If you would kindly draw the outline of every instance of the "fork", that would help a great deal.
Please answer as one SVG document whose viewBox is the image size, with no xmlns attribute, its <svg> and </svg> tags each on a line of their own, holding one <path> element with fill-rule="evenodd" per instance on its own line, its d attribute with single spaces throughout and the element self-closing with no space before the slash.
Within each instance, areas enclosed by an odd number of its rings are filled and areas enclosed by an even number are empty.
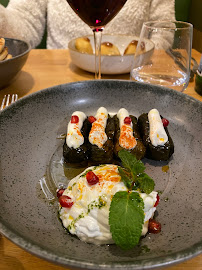
<svg viewBox="0 0 202 270">
<path fill-rule="evenodd" d="M 0 111 L 1 111 L 5 108 L 9 106 L 11 104 L 18 100 L 18 95 L 16 94 L 11 94 L 13 95 L 7 94 L 9 95 L 4 95 L 4 97 L 1 104 Z"/>
</svg>

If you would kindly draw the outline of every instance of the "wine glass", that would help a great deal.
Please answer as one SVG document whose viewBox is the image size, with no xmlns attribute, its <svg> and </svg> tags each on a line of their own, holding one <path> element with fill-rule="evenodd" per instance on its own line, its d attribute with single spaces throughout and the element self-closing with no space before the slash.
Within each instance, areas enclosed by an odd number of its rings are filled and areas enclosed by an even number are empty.
<svg viewBox="0 0 202 270">
<path fill-rule="evenodd" d="M 144 22 L 142 28 L 134 59 L 133 66 L 131 70 L 131 79 L 137 81 L 163 86 L 174 89 L 181 92 L 186 89 L 189 82 L 190 74 L 191 52 L 192 46 L 193 26 L 189 23 L 177 21 L 154 21 L 152 22 Z M 147 52 L 149 46 L 150 48 L 153 43 L 153 52 L 149 59 Z M 146 50 L 142 51 L 143 44 Z"/>
<path fill-rule="evenodd" d="M 101 79 L 101 44 L 102 32 L 107 23 L 111 21 L 121 9 L 124 5 L 127 0 L 71 0 L 67 0 L 67 1 L 76 14 L 88 25 L 89 25 L 92 30 L 94 35 L 95 53 L 95 79 Z"/>
</svg>

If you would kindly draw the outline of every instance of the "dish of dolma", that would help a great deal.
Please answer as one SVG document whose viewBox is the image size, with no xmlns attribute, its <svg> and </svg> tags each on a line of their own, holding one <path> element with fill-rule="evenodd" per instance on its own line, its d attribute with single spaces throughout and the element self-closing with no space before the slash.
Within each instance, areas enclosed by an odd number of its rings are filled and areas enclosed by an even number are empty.
<svg viewBox="0 0 202 270">
<path fill-rule="evenodd" d="M 168 131 L 168 128 L 162 124 L 162 127 L 165 132 L 167 136 L 167 140 L 160 145 L 153 145 L 151 141 L 150 134 L 151 129 L 150 124 L 150 122 L 148 118 L 148 113 L 144 113 L 138 117 L 138 125 L 141 137 L 146 148 L 146 156 L 147 158 L 160 161 L 161 160 L 166 161 L 171 157 L 174 152 L 174 144 L 172 139 Z M 159 118 L 162 123 L 162 121 L 163 117 L 159 115 Z M 157 132 L 156 134 L 157 138 L 159 135 Z M 150 112 L 153 111 L 152 109 Z"/>
<path fill-rule="evenodd" d="M 91 163 L 96 165 L 106 163 L 111 163 L 113 159 L 113 154 L 114 144 L 113 142 L 115 130 L 114 121 L 112 117 L 108 114 L 107 110 L 103 107 L 99 108 L 95 116 L 95 120 L 92 124 L 92 126 L 89 135 L 89 149 L 90 155 L 89 153 Z"/>
<path fill-rule="evenodd" d="M 83 165 L 87 162 L 89 157 L 88 140 L 88 136 L 90 128 L 90 124 L 88 120 L 86 115 L 82 112 L 76 112 L 73 113 L 67 129 L 67 136 L 64 143 L 63 148 L 63 152 L 64 162 L 68 163 L 72 163 L 76 164 Z"/>
<path fill-rule="evenodd" d="M 118 156 L 118 152 L 122 149 L 124 149 L 132 153 L 137 159 L 141 159 L 144 158 L 146 150 L 139 133 L 137 122 L 137 118 L 133 115 L 129 115 L 127 110 L 123 108 L 119 110 L 119 111 L 115 116 L 114 114 L 115 131 L 114 148 L 114 152 L 116 159 Z"/>
</svg>

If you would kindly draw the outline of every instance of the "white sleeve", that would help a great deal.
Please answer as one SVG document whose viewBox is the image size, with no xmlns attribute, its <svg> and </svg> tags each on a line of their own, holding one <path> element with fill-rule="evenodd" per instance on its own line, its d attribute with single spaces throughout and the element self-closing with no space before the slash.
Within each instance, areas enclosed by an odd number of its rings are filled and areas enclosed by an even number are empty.
<svg viewBox="0 0 202 270">
<path fill-rule="evenodd" d="M 36 0 L 32 1 L 28 0 L 11 0 L 6 8 L 0 5 L 0 36 L 13 38 L 20 39 L 24 40 L 30 43 L 32 47 L 36 47 L 40 42 L 42 38 L 45 26 L 46 20 L 47 0 Z"/>
<path fill-rule="evenodd" d="M 153 21 L 154 20 L 159 20 L 166 21 L 164 20 L 174 21 L 175 19 L 175 0 L 153 0 L 151 1 L 150 12 L 150 16 L 149 20 Z"/>
<path fill-rule="evenodd" d="M 150 21 L 175 21 L 175 1 L 173 0 L 153 0 L 151 1 L 150 12 Z M 159 37 L 159 33 L 153 33 L 152 41 L 153 41 L 157 49 L 167 49 L 172 45 L 174 37 L 174 32 L 164 31 Z M 175 25 L 171 23 L 172 24 L 170 24 L 173 28 Z"/>
</svg>

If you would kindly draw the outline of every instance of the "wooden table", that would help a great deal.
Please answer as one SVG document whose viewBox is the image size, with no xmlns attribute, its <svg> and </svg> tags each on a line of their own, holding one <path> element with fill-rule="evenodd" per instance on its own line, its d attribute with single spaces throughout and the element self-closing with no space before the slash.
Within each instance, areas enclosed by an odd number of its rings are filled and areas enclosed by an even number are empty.
<svg viewBox="0 0 202 270">
<path fill-rule="evenodd" d="M 90 73 L 81 70 L 74 66 L 71 62 L 68 50 L 32 50 L 25 65 L 16 80 L 9 86 L 0 91 L 0 102 L 4 95 L 9 93 L 11 94 L 15 93 L 18 94 L 19 98 L 32 93 L 51 86 L 66 83 L 84 80 L 89 80 L 94 79 L 94 75 Z M 36 270 L 58 270 L 67 269 L 38 258 L 30 254 L 17 246 L 2 236 L 0 236 L 0 270 L 29 270 L 27 269 Z M 202 270 L 202 255 L 198 256 L 181 264 L 167 268 L 169 270 Z M 191 82 L 184 93 L 189 95 L 201 101 L 202 101 L 202 96 L 198 95 L 194 90 L 194 82 Z M 129 74 L 125 75 L 107 76 L 102 76 L 103 79 L 129 79 Z M 199 63 L 201 54 L 195 50 L 192 50 L 192 55 L 197 61 Z"/>
</svg>

